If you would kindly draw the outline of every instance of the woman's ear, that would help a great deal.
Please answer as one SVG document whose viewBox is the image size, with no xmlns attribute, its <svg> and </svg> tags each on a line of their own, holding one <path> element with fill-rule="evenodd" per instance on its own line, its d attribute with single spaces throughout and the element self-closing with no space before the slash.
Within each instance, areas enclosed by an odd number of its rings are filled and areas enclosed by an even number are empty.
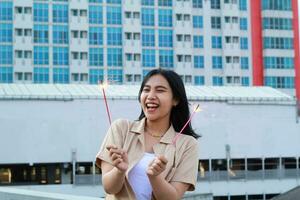
<svg viewBox="0 0 300 200">
<path fill-rule="evenodd" d="M 173 101 L 173 107 L 176 107 L 178 105 L 179 101 L 175 99 Z"/>
</svg>

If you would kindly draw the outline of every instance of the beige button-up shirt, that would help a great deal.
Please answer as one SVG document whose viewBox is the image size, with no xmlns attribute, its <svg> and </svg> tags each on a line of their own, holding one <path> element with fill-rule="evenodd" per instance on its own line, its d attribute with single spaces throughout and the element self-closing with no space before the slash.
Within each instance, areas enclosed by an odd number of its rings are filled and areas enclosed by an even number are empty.
<svg viewBox="0 0 300 200">
<path fill-rule="evenodd" d="M 98 167 L 101 167 L 101 159 L 112 164 L 112 162 L 109 156 L 109 152 L 105 147 L 110 144 L 113 144 L 127 151 L 129 163 L 124 185 L 120 192 L 114 195 L 107 194 L 106 199 L 109 200 L 128 200 L 128 199 L 132 200 L 136 199 L 133 191 L 128 181 L 128 176 L 129 172 L 143 156 L 145 150 L 144 145 L 144 138 L 145 118 L 141 119 L 143 120 L 130 122 L 122 119 L 117 120 L 113 123 L 108 131 L 106 136 L 96 157 L 96 163 Z M 191 136 L 185 135 L 181 135 L 174 145 L 172 143 L 173 138 L 175 137 L 176 133 L 172 125 L 170 127 L 158 143 L 153 146 L 153 148 L 155 155 L 164 155 L 168 161 L 166 168 L 162 173 L 162 174 L 166 181 L 171 182 L 181 182 L 190 184 L 189 191 L 194 191 L 197 177 L 198 157 L 197 140 Z M 156 199 L 155 198 L 152 194 L 152 199 Z"/>
</svg>

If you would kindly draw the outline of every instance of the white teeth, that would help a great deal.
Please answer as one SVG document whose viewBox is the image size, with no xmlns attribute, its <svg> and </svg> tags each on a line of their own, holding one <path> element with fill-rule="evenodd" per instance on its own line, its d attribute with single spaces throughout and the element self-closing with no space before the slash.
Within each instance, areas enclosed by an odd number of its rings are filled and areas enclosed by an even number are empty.
<svg viewBox="0 0 300 200">
<path fill-rule="evenodd" d="M 157 108 L 158 106 L 158 105 L 153 103 L 149 103 L 145 105 L 148 107 L 146 108 Z"/>
</svg>

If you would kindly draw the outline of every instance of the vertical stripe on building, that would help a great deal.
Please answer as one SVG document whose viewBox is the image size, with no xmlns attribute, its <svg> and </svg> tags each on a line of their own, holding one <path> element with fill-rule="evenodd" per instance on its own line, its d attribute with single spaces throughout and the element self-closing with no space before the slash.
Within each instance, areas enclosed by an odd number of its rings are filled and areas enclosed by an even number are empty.
<svg viewBox="0 0 300 200">
<path fill-rule="evenodd" d="M 295 56 L 294 61 L 295 79 L 295 86 L 296 96 L 299 101 L 300 99 L 300 69 L 299 44 L 299 29 L 298 10 L 298 4 L 297 0 L 292 0 L 293 19 L 293 24 L 294 42 L 294 48 Z"/>
</svg>

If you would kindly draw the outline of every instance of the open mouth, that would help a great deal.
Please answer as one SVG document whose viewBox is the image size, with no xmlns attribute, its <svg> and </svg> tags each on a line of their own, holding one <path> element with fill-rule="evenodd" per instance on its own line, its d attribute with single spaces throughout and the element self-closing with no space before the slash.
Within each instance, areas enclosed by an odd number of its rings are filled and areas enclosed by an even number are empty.
<svg viewBox="0 0 300 200">
<path fill-rule="evenodd" d="M 154 103 L 146 103 L 146 104 L 147 111 L 151 111 L 149 112 L 154 111 L 160 106 L 158 104 Z"/>
</svg>

